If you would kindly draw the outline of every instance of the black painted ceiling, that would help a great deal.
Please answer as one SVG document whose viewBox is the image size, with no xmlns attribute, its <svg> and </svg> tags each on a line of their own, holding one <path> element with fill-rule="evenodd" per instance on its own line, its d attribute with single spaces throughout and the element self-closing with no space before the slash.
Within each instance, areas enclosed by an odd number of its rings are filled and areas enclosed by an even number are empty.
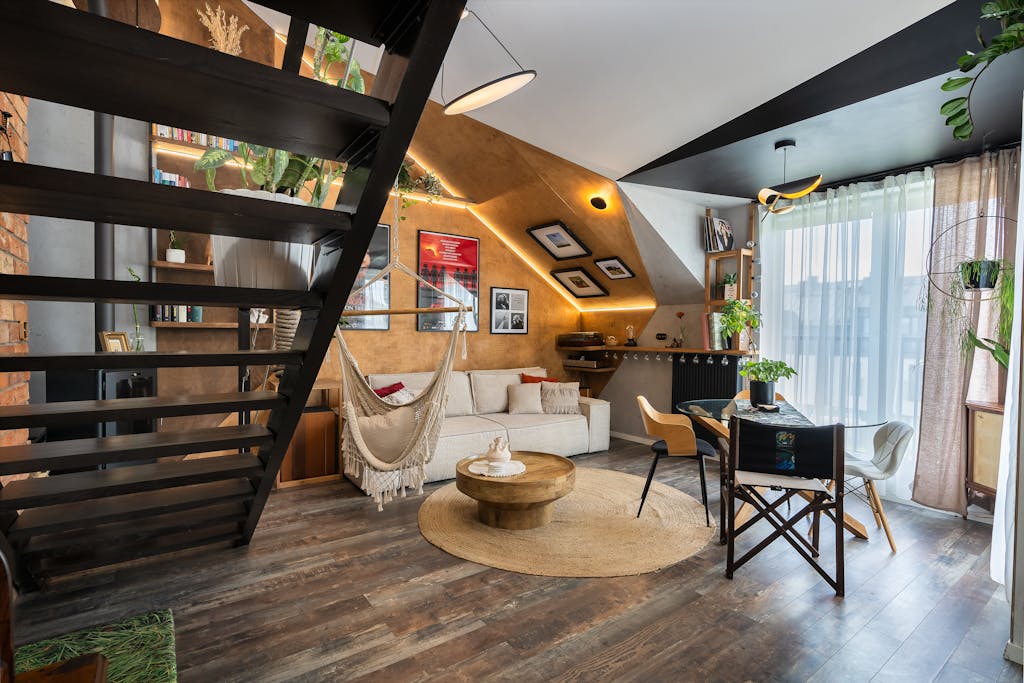
<svg viewBox="0 0 1024 683">
<path fill-rule="evenodd" d="M 981 3 L 977 0 L 958 1 L 785 93 L 623 177 L 624 181 L 725 195 L 753 197 L 762 186 L 782 181 L 782 153 L 774 151 L 774 140 L 794 137 L 798 148 L 789 152 L 788 180 L 822 172 L 826 184 L 972 154 L 1020 140 L 1024 86 L 1024 50 L 999 59 L 979 81 L 972 98 L 976 124 L 973 138 L 963 142 L 954 140 L 937 108 L 952 96 L 938 89 L 963 51 L 978 48 L 974 33 Z"/>
</svg>

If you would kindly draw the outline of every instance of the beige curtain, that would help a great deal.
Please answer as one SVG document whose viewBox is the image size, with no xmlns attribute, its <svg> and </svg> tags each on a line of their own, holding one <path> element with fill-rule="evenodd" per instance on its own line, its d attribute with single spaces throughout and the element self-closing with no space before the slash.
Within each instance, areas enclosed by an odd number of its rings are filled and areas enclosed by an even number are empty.
<svg viewBox="0 0 1024 683">
<path fill-rule="evenodd" d="M 935 167 L 935 193 L 929 268 L 932 275 L 928 293 L 929 306 L 925 348 L 922 412 L 913 500 L 927 506 L 964 514 L 967 504 L 965 490 L 966 446 L 965 401 L 969 399 L 1001 403 L 1004 374 L 986 351 L 967 355 L 961 354 L 957 319 L 976 328 L 980 337 L 996 338 L 995 302 L 985 300 L 992 292 L 950 299 L 948 292 L 959 262 L 984 257 L 1013 261 L 1017 224 L 1005 218 L 1016 219 L 1018 199 L 1020 151 L 1018 147 Z M 960 318 L 943 313 L 951 304 L 962 306 Z"/>
</svg>

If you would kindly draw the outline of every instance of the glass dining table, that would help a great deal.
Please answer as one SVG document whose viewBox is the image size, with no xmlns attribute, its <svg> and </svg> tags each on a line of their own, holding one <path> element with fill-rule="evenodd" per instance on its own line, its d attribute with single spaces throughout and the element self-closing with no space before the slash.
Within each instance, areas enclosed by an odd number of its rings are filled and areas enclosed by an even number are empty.
<svg viewBox="0 0 1024 683">
<path fill-rule="evenodd" d="M 728 423 L 732 415 L 763 424 L 798 427 L 803 426 L 815 426 L 815 423 L 804 415 L 791 404 L 783 400 L 776 400 L 777 410 L 770 411 L 754 407 L 749 400 L 728 398 L 726 399 L 701 399 L 685 401 L 676 404 L 677 411 L 690 417 L 699 425 L 723 441 L 726 448 L 730 437 Z M 849 513 L 844 513 L 844 527 L 859 538 L 868 539 L 868 534 L 866 527 Z M 736 516 L 736 526 L 741 525 L 753 512 L 753 508 L 745 503 Z M 725 496 L 720 494 L 720 542 L 725 543 L 724 532 Z M 883 425 L 885 421 L 852 425 L 844 425 L 844 429 L 876 427 Z M 721 479 L 724 483 L 724 459 L 720 464 Z"/>
</svg>

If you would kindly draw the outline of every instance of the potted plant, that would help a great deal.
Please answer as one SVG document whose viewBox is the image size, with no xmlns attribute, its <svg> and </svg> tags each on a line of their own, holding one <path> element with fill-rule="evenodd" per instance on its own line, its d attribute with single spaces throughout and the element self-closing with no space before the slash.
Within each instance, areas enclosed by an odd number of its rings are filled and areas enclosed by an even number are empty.
<svg viewBox="0 0 1024 683">
<path fill-rule="evenodd" d="M 726 302 L 723 306 L 721 312 L 721 319 L 722 333 L 728 348 L 733 348 L 731 344 L 734 335 L 738 335 L 739 348 L 743 348 L 742 334 L 746 332 L 749 348 L 754 350 L 756 346 L 751 331 L 760 327 L 761 321 L 761 314 L 753 309 L 751 304 L 738 298 Z"/>
<path fill-rule="evenodd" d="M 1004 368 L 1009 366 L 1009 347 L 1014 314 L 1014 266 L 1004 260 L 990 259 L 979 259 L 958 263 L 954 275 L 949 282 L 949 292 L 943 302 L 942 317 L 951 332 L 959 337 L 961 350 L 966 357 L 975 349 L 981 349 L 990 353 L 996 362 Z M 997 308 L 996 338 L 979 338 L 969 319 L 965 303 L 971 298 L 970 292 L 979 292 L 983 290 L 992 290 L 991 294 L 981 300 L 994 302 Z"/>
<path fill-rule="evenodd" d="M 722 279 L 720 283 L 721 297 L 724 300 L 732 300 L 737 298 L 737 273 L 728 273 L 722 276 Z"/>
<path fill-rule="evenodd" d="M 754 362 L 748 363 L 740 370 L 740 374 L 750 380 L 750 402 L 754 407 L 775 405 L 775 382 L 782 378 L 790 378 L 798 373 L 784 361 L 765 359 Z"/>
<path fill-rule="evenodd" d="M 994 289 L 999 276 L 1001 265 L 997 260 L 985 260 L 978 260 L 964 261 L 958 264 L 959 279 L 965 289 Z"/>
<path fill-rule="evenodd" d="M 172 229 L 168 236 L 168 247 L 165 251 L 165 260 L 170 263 L 177 263 L 184 264 L 186 261 L 186 253 L 184 249 L 184 240 L 178 239 Z"/>
</svg>

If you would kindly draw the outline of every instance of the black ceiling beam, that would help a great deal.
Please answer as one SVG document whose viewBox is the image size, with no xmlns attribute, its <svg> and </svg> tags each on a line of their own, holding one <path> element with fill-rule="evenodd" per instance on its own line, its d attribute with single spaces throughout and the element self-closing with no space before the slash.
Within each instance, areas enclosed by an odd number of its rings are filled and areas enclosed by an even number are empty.
<svg viewBox="0 0 1024 683">
<path fill-rule="evenodd" d="M 978 48 L 974 27 L 979 26 L 980 3 L 975 0 L 957 0 L 949 5 L 786 92 L 622 177 L 624 182 L 641 173 L 844 107 L 948 72 L 956 68 L 956 60 L 965 50 Z"/>
</svg>

